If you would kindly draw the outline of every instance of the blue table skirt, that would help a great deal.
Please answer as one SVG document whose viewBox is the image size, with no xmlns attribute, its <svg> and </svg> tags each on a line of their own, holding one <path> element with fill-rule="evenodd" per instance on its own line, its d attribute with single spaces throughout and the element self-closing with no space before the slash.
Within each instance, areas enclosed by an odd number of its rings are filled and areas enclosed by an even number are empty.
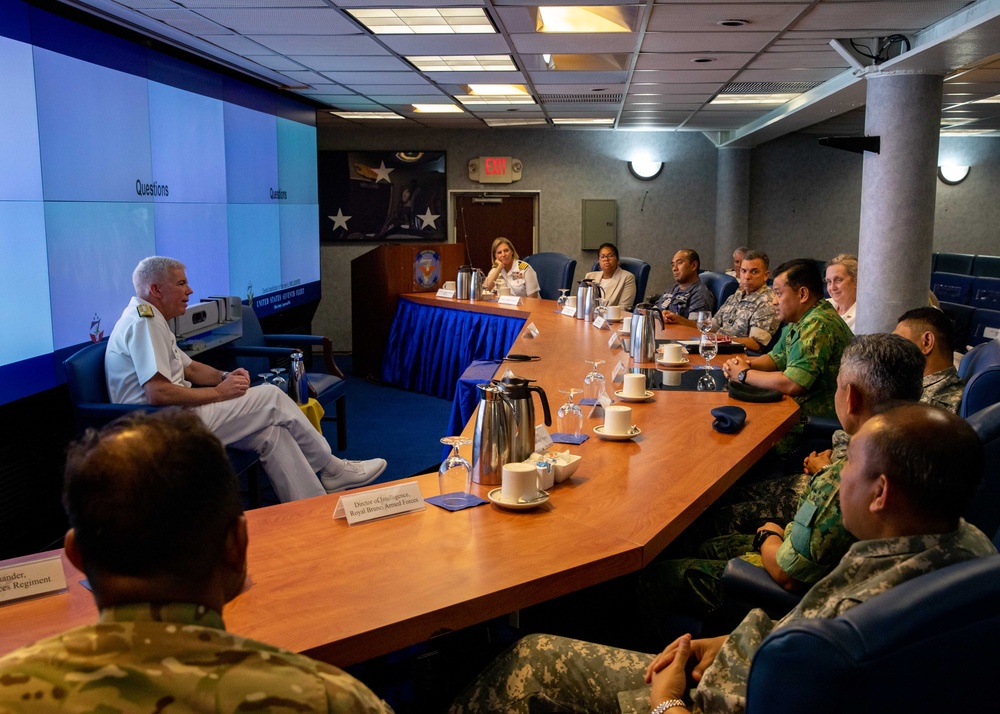
<svg viewBox="0 0 1000 714">
<path fill-rule="evenodd" d="M 404 389 L 447 399 L 453 399 L 459 377 L 474 360 L 499 360 L 506 356 L 527 319 L 494 315 L 455 309 L 445 306 L 427 306 L 400 298 L 383 361 L 382 380 L 386 383 Z"/>
</svg>

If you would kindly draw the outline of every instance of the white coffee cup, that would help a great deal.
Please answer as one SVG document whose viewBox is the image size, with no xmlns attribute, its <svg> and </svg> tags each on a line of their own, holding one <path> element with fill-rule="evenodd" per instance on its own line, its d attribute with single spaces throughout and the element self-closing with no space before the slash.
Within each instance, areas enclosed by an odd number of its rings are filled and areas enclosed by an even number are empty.
<svg viewBox="0 0 1000 714">
<path fill-rule="evenodd" d="M 623 375 L 623 395 L 630 398 L 641 398 L 645 397 L 646 389 L 646 379 L 645 374 L 633 373 Z"/>
<path fill-rule="evenodd" d="M 605 416 L 604 433 L 612 435 L 624 435 L 630 433 L 632 424 L 631 415 L 632 411 L 630 407 L 624 406 L 613 405 L 605 408 Z"/>
<path fill-rule="evenodd" d="M 533 501 L 538 497 L 539 487 L 539 479 L 535 464 L 531 463 L 510 463 L 503 466 L 502 471 L 501 494 L 501 500 L 508 503 L 517 503 L 523 501 Z"/>
<path fill-rule="evenodd" d="M 577 296 L 568 296 L 566 302 L 566 307 L 570 307 L 574 308 L 577 307 Z"/>
<path fill-rule="evenodd" d="M 622 329 L 626 331 L 630 331 L 631 329 L 632 316 L 627 314 L 623 319 Z"/>
<path fill-rule="evenodd" d="M 510 287 L 506 285 L 502 285 L 497 287 L 497 292 L 498 296 L 511 296 L 511 291 Z"/>
<path fill-rule="evenodd" d="M 685 354 L 685 350 L 682 345 L 675 343 L 669 343 L 660 346 L 659 350 L 661 353 L 661 360 L 668 363 L 677 364 L 683 362 Z"/>
<path fill-rule="evenodd" d="M 620 306 L 608 306 L 606 316 L 610 320 L 618 320 L 622 318 L 622 311 Z"/>
</svg>

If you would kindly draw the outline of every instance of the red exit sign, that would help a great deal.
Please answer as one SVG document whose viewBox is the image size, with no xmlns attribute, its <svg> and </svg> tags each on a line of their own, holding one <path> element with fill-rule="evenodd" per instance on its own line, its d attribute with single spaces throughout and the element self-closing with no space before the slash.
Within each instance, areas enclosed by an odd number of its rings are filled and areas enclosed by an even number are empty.
<svg viewBox="0 0 1000 714">
<path fill-rule="evenodd" d="M 521 179 L 522 164 L 519 159 L 506 156 L 486 156 L 469 160 L 469 178 L 480 183 L 511 183 Z"/>
</svg>

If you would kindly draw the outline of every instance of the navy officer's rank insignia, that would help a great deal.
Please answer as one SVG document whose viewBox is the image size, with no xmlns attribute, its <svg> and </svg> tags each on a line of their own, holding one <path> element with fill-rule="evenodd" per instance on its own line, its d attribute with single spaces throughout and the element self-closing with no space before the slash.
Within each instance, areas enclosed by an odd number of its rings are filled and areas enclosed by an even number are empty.
<svg viewBox="0 0 1000 714">
<path fill-rule="evenodd" d="M 521 272 L 522 272 L 526 271 L 530 264 L 523 260 L 519 260 L 518 266 Z"/>
<path fill-rule="evenodd" d="M 140 317 L 146 318 L 150 318 L 154 316 L 153 310 L 149 305 L 140 303 L 137 307 L 137 312 Z"/>
</svg>

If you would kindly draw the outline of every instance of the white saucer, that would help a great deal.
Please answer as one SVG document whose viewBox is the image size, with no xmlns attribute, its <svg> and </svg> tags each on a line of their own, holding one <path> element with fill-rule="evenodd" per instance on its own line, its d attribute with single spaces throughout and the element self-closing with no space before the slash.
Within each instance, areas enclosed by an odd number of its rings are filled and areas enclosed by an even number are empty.
<svg viewBox="0 0 1000 714">
<path fill-rule="evenodd" d="M 661 369 L 681 369 L 686 367 L 690 362 L 689 358 L 685 358 L 680 362 L 668 362 L 657 359 L 656 362 L 657 367 Z"/>
<path fill-rule="evenodd" d="M 594 433 L 602 440 L 615 441 L 623 441 L 630 440 L 642 433 L 638 427 L 632 427 L 633 431 L 628 434 L 605 434 L 603 425 L 600 425 L 593 428 Z"/>
<path fill-rule="evenodd" d="M 623 322 L 624 318 L 625 317 L 613 318 L 609 317 L 605 318 L 607 322 L 614 323 Z"/>
<path fill-rule="evenodd" d="M 501 499 L 502 488 L 497 488 L 490 491 L 487 495 L 489 500 L 493 503 L 501 507 L 513 510 L 525 510 L 534 508 L 546 503 L 549 499 L 549 493 L 540 490 L 541 496 L 531 501 L 514 503 L 508 502 Z"/>
<path fill-rule="evenodd" d="M 614 392 L 616 397 L 626 402 L 643 402 L 649 400 L 654 396 L 654 392 L 646 389 L 644 397 L 634 397 L 625 395 L 623 390 L 618 390 Z"/>
</svg>

